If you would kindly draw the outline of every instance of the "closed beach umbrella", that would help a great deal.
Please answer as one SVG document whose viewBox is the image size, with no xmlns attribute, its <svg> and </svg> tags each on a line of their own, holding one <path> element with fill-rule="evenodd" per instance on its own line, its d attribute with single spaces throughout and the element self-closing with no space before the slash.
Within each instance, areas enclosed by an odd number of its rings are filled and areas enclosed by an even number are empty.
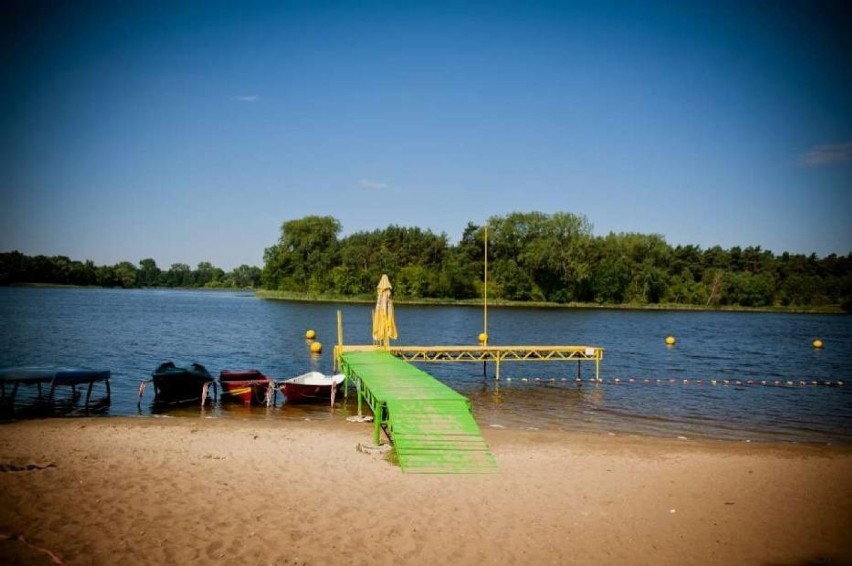
<svg viewBox="0 0 852 566">
<path fill-rule="evenodd" d="M 377 288 L 377 300 L 376 307 L 373 313 L 373 327 L 372 334 L 375 342 L 389 346 L 389 339 L 398 339 L 391 294 L 392 287 L 386 274 L 383 274 Z"/>
</svg>

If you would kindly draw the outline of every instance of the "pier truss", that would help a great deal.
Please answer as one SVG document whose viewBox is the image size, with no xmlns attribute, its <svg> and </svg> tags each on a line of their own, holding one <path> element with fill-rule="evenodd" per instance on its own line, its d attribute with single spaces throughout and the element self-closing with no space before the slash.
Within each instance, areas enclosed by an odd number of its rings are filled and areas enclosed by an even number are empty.
<svg viewBox="0 0 852 566">
<path fill-rule="evenodd" d="M 590 362 L 595 364 L 595 379 L 599 379 L 601 361 L 604 354 L 604 348 L 592 346 L 533 346 L 529 345 L 519 346 L 489 346 L 485 345 L 470 346 L 437 345 L 435 346 L 388 346 L 387 351 L 392 355 L 405 361 L 434 363 L 449 362 L 493 362 L 495 366 L 495 378 L 499 380 L 502 362 L 560 361 L 578 363 L 578 377 L 583 362 Z M 338 345 L 340 352 L 375 351 L 377 346 Z"/>
</svg>

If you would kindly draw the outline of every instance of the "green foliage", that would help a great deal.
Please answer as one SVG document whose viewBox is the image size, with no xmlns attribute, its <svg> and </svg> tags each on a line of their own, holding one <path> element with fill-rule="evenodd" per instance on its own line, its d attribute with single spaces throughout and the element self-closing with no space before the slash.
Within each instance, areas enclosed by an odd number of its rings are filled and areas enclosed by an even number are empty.
<svg viewBox="0 0 852 566">
<path fill-rule="evenodd" d="M 488 295 L 494 300 L 566 303 L 593 302 L 604 305 L 652 305 L 664 303 L 705 307 L 774 307 L 808 309 L 832 305 L 852 312 L 852 254 L 825 256 L 784 253 L 778 256 L 759 247 L 707 248 L 691 245 L 671 247 L 659 234 L 611 233 L 601 237 L 593 237 L 591 223 L 583 216 L 570 213 L 516 212 L 488 219 Z M 92 261 L 78 262 L 63 256 L 27 256 L 16 251 L 0 254 L 0 284 L 39 283 L 117 287 L 158 287 L 263 288 L 290 296 L 372 297 L 382 273 L 389 274 L 397 298 L 423 300 L 465 300 L 482 298 L 487 228 L 468 222 L 458 245 L 450 245 L 446 235 L 394 224 L 379 230 L 357 232 L 340 239 L 341 223 L 331 216 L 311 216 L 283 222 L 279 241 L 264 250 L 264 268 L 242 265 L 228 274 L 205 260 L 194 268 L 179 262 L 162 271 L 151 257 L 140 260 L 137 266 L 125 261 L 112 266 L 96 266 Z"/>
<path fill-rule="evenodd" d="M 166 271 L 162 271 L 151 257 L 141 260 L 138 268 L 129 262 L 121 262 L 112 266 L 97 266 L 90 260 L 83 262 L 73 261 L 64 256 L 39 256 L 31 257 L 15 251 L 0 254 L 0 285 L 23 283 L 36 283 L 66 285 L 134 288 L 139 287 L 167 287 L 190 288 L 200 287 L 217 288 L 255 288 L 260 286 L 261 270 L 257 267 L 243 265 L 228 273 L 208 262 L 201 262 L 195 271 L 184 263 L 175 263 Z"/>
<path fill-rule="evenodd" d="M 340 231 L 340 223 L 331 216 L 308 216 L 301 219 L 284 222 L 281 228 L 281 235 L 278 243 L 265 250 L 264 257 L 263 283 L 266 288 L 287 291 L 321 292 L 329 287 L 332 279 L 331 270 L 337 264 L 338 246 L 337 237 Z"/>
<path fill-rule="evenodd" d="M 260 286 L 262 273 L 259 267 L 243 264 L 234 269 L 231 273 L 226 275 L 223 286 L 231 288 L 255 288 Z"/>
<path fill-rule="evenodd" d="M 154 287 L 159 286 L 162 272 L 157 266 L 155 260 L 147 257 L 139 262 L 140 267 L 137 276 L 137 281 L 140 287 Z"/>
<path fill-rule="evenodd" d="M 736 272 L 726 274 L 724 299 L 727 304 L 731 304 L 749 307 L 761 307 L 770 306 L 774 303 L 775 287 L 773 278 L 766 273 L 756 274 L 748 272 Z"/>
<path fill-rule="evenodd" d="M 633 304 L 637 305 L 672 304 L 721 307 L 736 306 L 747 307 L 849 305 L 852 292 L 852 254 L 842 257 L 833 255 L 821 260 L 813 256 L 783 254 L 780 258 L 759 247 L 722 249 L 718 245 L 705 250 L 693 245 L 672 247 L 659 234 L 611 233 L 602 237 L 593 236 L 591 223 L 583 216 L 570 213 L 516 212 L 488 219 L 488 295 L 496 300 L 550 302 L 594 302 L 605 305 Z M 320 292 L 327 296 L 371 296 L 382 273 L 389 274 L 398 298 L 461 300 L 482 297 L 486 227 L 468 223 L 457 246 L 448 245 L 446 235 L 393 225 L 381 230 L 355 233 L 337 241 L 338 222 L 330 217 L 309 217 L 283 223 L 281 240 L 266 251 L 263 282 L 266 288 L 291 292 Z M 309 239 L 311 229 L 319 231 L 314 238 L 324 242 L 325 255 L 308 253 L 301 243 Z"/>
<path fill-rule="evenodd" d="M 190 266 L 183 263 L 173 263 L 167 272 L 165 282 L 167 287 L 193 287 L 195 279 L 192 274 Z"/>
<path fill-rule="evenodd" d="M 124 288 L 130 288 L 136 286 L 137 270 L 136 268 L 132 263 L 124 261 L 116 265 L 113 269 L 115 280 L 118 285 Z"/>
<path fill-rule="evenodd" d="M 589 248 L 592 240 L 591 225 L 584 216 L 567 213 L 545 214 L 540 212 L 522 213 L 516 212 L 503 217 L 496 216 L 489 219 L 489 260 L 495 263 L 494 278 L 501 290 L 501 297 L 512 300 L 527 300 L 563 302 L 583 299 L 592 276 L 588 256 Z"/>
</svg>

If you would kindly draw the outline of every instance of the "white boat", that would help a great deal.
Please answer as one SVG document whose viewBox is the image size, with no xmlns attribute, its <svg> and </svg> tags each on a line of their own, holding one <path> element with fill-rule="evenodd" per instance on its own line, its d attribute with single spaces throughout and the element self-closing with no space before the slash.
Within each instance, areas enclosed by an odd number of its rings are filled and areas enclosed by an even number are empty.
<svg viewBox="0 0 852 566">
<path fill-rule="evenodd" d="M 286 397 L 288 402 L 292 402 L 330 399 L 333 390 L 339 390 L 341 387 L 345 378 L 344 374 L 337 374 L 329 376 L 316 371 L 312 371 L 280 382 L 278 384 L 280 390 Z"/>
</svg>

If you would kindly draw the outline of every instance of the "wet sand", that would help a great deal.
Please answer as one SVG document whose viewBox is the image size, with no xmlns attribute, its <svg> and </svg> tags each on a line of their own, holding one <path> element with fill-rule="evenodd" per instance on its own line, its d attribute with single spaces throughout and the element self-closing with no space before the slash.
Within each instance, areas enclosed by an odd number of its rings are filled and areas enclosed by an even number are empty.
<svg viewBox="0 0 852 566">
<path fill-rule="evenodd" d="M 852 447 L 784 445 L 649 438 L 620 435 L 483 429 L 500 468 L 492 475 L 429 476 L 405 474 L 384 456 L 358 452 L 357 445 L 370 442 L 372 425 L 342 421 L 291 421 L 189 418 L 86 418 L 31 421 L 0 425 L 0 563 L 7 564 L 347 564 L 852 564 Z"/>
</svg>

